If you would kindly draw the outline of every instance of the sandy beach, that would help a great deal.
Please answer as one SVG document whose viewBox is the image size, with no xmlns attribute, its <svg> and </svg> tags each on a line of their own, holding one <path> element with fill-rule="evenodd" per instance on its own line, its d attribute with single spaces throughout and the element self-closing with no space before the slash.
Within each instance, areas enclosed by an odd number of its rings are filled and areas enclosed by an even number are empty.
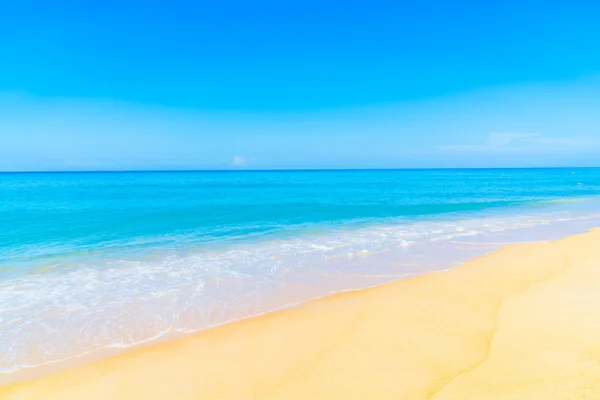
<svg viewBox="0 0 600 400">
<path fill-rule="evenodd" d="M 551 242 L 511 245 L 449 271 L 429 274 L 369 289 L 343 293 L 307 303 L 297 307 L 233 323 L 168 343 L 133 351 L 30 381 L 0 388 L 0 399 L 88 399 L 283 399 L 545 399 L 600 399 L 600 229 L 586 233 Z"/>
</svg>

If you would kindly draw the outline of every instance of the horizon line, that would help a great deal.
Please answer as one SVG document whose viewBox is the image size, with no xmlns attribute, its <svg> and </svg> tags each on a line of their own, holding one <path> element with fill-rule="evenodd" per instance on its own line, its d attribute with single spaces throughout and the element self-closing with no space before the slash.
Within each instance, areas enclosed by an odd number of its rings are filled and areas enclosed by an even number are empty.
<svg viewBox="0 0 600 400">
<path fill-rule="evenodd" d="M 409 167 L 397 168 L 297 168 L 287 169 L 283 168 L 265 169 L 167 169 L 138 169 L 90 170 L 29 170 L 7 171 L 0 171 L 0 174 L 17 174 L 40 173 L 157 173 L 162 172 L 166 173 L 171 172 L 282 172 L 335 171 L 400 171 L 423 170 L 507 170 L 530 169 L 600 169 L 600 166 L 546 166 L 542 167 L 417 167 L 413 168 Z"/>
</svg>

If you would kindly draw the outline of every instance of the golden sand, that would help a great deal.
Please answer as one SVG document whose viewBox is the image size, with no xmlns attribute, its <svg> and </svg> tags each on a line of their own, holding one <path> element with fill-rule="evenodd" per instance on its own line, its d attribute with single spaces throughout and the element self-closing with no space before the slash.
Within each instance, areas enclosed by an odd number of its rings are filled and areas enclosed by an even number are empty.
<svg viewBox="0 0 600 400">
<path fill-rule="evenodd" d="M 370 289 L 345 293 L 306 303 L 298 307 L 234 323 L 197 334 L 188 338 L 135 351 L 50 375 L 37 380 L 0 389 L 1 399 L 68 399 L 79 400 L 110 399 L 224 399 L 233 400 L 256 399 L 361 399 L 436 399 L 544 399 L 600 399 L 600 230 L 554 242 L 513 245 L 447 272 L 430 274 Z"/>
</svg>

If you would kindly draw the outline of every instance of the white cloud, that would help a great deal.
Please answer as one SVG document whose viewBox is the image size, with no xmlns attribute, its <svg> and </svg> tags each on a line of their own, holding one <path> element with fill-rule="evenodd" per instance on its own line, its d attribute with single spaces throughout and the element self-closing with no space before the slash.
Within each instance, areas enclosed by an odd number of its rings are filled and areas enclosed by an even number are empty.
<svg viewBox="0 0 600 400">
<path fill-rule="evenodd" d="M 516 150 L 520 148 L 530 148 L 533 146 L 538 149 L 546 147 L 550 148 L 558 146 L 570 146 L 581 145 L 586 142 L 580 138 L 568 137 L 545 137 L 538 133 L 490 133 L 483 144 L 465 144 L 438 146 L 440 150 L 474 152 L 494 152 Z"/>
<path fill-rule="evenodd" d="M 523 140 L 540 136 L 538 133 L 490 133 L 487 140 L 486 147 L 491 148 L 502 148 L 509 145 L 514 142 L 523 141 Z"/>
<path fill-rule="evenodd" d="M 238 156 L 234 156 L 233 159 L 233 166 L 243 166 L 247 164 L 248 163 L 248 159 L 244 158 L 246 157 Z"/>
<path fill-rule="evenodd" d="M 525 140 L 529 143 L 533 143 L 545 145 L 594 145 L 594 142 L 582 138 L 564 137 L 558 137 L 554 138 L 546 137 L 538 137 Z"/>
</svg>

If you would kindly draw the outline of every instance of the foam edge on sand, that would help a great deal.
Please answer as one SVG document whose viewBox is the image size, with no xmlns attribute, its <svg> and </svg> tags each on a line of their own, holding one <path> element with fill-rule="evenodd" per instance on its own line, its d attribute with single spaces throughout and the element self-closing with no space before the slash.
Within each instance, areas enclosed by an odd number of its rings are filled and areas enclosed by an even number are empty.
<svg viewBox="0 0 600 400">
<path fill-rule="evenodd" d="M 296 307 L 232 323 L 171 342 L 132 351 L 29 381 L 0 388 L 0 399 L 88 400 L 103 399 L 236 399 L 362 399 L 545 399 L 600 399 L 600 229 L 556 241 L 512 245 L 448 271 L 424 275 L 369 289 L 347 292 L 308 302 Z"/>
</svg>

